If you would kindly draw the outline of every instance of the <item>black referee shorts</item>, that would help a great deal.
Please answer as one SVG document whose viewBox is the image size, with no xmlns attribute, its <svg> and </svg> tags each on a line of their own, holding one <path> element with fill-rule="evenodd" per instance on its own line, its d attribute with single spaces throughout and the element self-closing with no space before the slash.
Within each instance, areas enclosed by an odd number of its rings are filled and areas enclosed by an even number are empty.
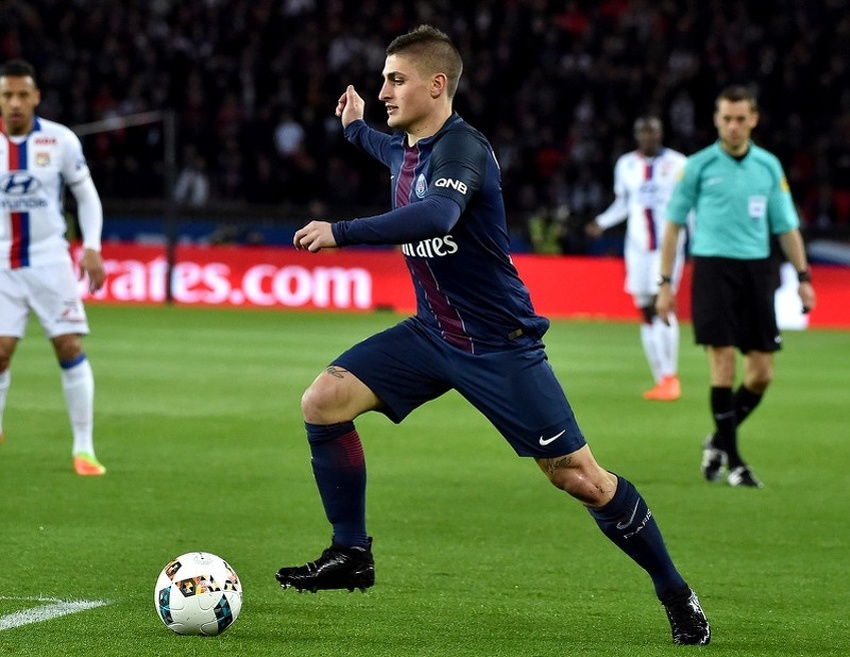
<svg viewBox="0 0 850 657">
<path fill-rule="evenodd" d="M 695 256 L 692 283 L 692 316 L 696 343 L 709 346 L 736 346 L 743 354 L 752 351 L 772 352 L 781 349 L 781 337 L 777 327 L 775 310 L 776 262 L 770 259 L 743 260 L 727 258 Z"/>
</svg>

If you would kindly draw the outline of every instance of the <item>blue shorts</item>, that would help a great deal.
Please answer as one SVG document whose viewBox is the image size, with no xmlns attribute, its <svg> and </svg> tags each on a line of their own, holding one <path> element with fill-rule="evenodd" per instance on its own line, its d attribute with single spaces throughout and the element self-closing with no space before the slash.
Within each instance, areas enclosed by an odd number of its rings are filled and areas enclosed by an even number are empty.
<svg viewBox="0 0 850 657">
<path fill-rule="evenodd" d="M 548 361 L 542 341 L 520 336 L 511 349 L 481 354 L 469 354 L 428 333 L 415 318 L 410 318 L 397 325 L 360 342 L 334 360 L 332 364 L 348 370 L 372 390 L 385 404 L 380 410 L 398 424 L 413 410 L 452 389 L 456 390 L 486 417 L 506 439 L 518 455 L 539 458 L 551 458 L 572 453 L 586 444 L 568 401 Z"/>
</svg>

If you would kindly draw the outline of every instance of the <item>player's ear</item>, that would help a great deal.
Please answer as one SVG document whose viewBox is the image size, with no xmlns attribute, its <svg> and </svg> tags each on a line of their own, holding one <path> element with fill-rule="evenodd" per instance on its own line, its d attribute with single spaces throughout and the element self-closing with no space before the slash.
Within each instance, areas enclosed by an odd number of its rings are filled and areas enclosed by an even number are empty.
<svg viewBox="0 0 850 657">
<path fill-rule="evenodd" d="M 431 97 L 435 99 L 438 98 L 447 92 L 447 76 L 443 73 L 437 73 L 432 76 L 430 89 L 431 93 Z"/>
</svg>

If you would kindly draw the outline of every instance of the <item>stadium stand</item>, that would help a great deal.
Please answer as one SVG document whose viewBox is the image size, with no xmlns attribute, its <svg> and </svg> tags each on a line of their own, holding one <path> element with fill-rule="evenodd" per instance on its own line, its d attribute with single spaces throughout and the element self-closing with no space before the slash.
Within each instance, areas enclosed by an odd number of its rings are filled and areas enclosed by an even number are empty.
<svg viewBox="0 0 850 657">
<path fill-rule="evenodd" d="M 667 124 L 667 144 L 689 154 L 714 139 L 710 110 L 717 90 L 734 81 L 756 85 L 764 114 L 756 138 L 783 160 L 809 236 L 847 238 L 850 228 L 850 19 L 843 0 L 711 1 L 651 2 L 640 0 L 567 1 L 525 0 L 410 3 L 406 2 L 291 0 L 130 0 L 116 4 L 91 0 L 3 0 L 0 4 L 0 58 L 25 57 L 38 67 L 44 92 L 40 114 L 71 125 L 169 107 L 177 111 L 180 166 L 200 163 L 210 182 L 208 203 L 248 217 L 256 206 L 281 219 L 343 207 L 385 208 L 383 172 L 345 143 L 332 112 L 343 85 L 353 82 L 369 102 L 368 117 L 377 124 L 384 121 L 376 75 L 389 37 L 422 21 L 450 32 L 463 49 L 467 64 L 456 109 L 491 138 L 501 163 L 512 229 L 522 231 L 528 215 L 543 206 L 570 208 L 568 251 L 583 252 L 582 224 L 608 201 L 613 160 L 631 146 L 630 126 L 637 113 L 657 112 Z M 124 211 L 127 201 L 161 198 L 163 186 L 161 125 L 85 136 L 85 147 L 108 213 Z"/>
</svg>

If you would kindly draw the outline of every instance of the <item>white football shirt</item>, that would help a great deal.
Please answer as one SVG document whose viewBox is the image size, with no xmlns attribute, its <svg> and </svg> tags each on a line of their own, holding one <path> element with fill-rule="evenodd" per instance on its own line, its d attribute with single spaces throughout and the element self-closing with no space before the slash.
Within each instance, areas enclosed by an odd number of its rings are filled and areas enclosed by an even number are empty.
<svg viewBox="0 0 850 657">
<path fill-rule="evenodd" d="M 680 152 L 665 147 L 655 157 L 649 158 L 637 151 L 631 151 L 619 157 L 614 168 L 614 185 L 615 199 L 609 208 L 595 218 L 596 223 L 604 229 L 615 225 L 627 219 L 626 247 L 644 252 L 657 251 L 663 234 L 666 208 L 687 158 Z"/>
<path fill-rule="evenodd" d="M 14 269 L 22 267 L 37 266 L 70 260 L 65 233 L 67 228 L 63 211 L 64 186 L 81 183 L 91 176 L 78 137 L 66 126 L 35 116 L 33 129 L 27 136 L 11 137 L 5 134 L 3 123 L 0 118 L 0 269 Z M 101 218 L 88 221 L 81 215 L 80 220 L 86 247 L 100 249 Z"/>
</svg>

